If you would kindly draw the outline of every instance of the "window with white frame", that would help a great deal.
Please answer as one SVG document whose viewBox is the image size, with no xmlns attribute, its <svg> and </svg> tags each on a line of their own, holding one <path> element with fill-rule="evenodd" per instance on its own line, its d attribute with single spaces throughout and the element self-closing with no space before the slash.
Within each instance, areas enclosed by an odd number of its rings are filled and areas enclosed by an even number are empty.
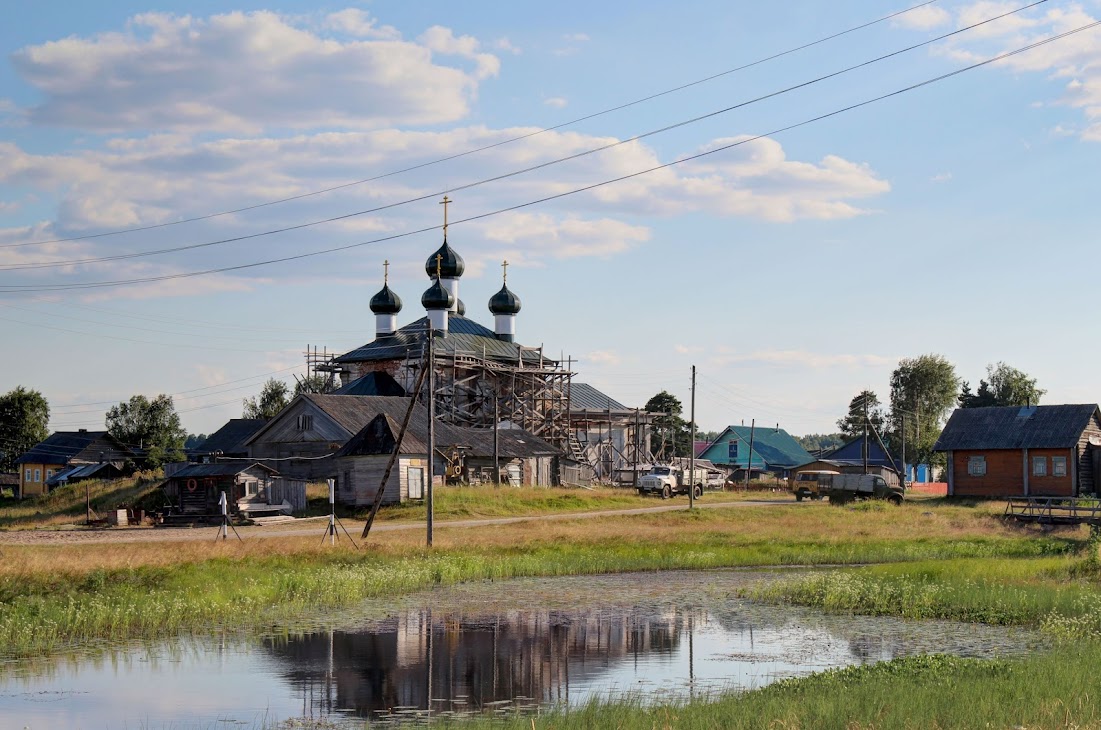
<svg viewBox="0 0 1101 730">
<path fill-rule="evenodd" d="M 1032 476 L 1037 477 L 1042 477 L 1047 476 L 1047 457 L 1043 456 L 1034 456 L 1032 459 Z"/>
<path fill-rule="evenodd" d="M 37 482 L 41 482 L 41 469 L 35 469 L 34 472 L 34 481 Z"/>
<path fill-rule="evenodd" d="M 33 473 L 31 468 L 25 469 L 24 481 L 28 483 L 32 481 L 32 475 Z"/>
<path fill-rule="evenodd" d="M 977 456 L 971 456 L 968 458 L 967 471 L 969 476 L 985 476 L 987 471 L 986 459 L 984 455 L 979 455 Z"/>
<path fill-rule="evenodd" d="M 1052 459 L 1052 476 L 1059 477 L 1065 477 L 1067 474 L 1067 457 L 1061 456 L 1054 456 Z"/>
</svg>

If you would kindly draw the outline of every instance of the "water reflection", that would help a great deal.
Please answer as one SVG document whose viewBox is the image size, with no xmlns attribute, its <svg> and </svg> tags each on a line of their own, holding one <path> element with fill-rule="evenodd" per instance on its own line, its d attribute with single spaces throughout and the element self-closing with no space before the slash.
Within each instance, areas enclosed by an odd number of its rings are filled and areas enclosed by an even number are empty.
<svg viewBox="0 0 1101 730">
<path fill-rule="evenodd" d="M 759 687 L 777 678 L 928 651 L 987 657 L 1027 651 L 1033 637 L 1001 628 L 939 622 L 909 623 L 887 618 L 829 617 L 798 609 L 744 604 L 730 597 L 735 589 L 764 576 L 739 573 L 670 573 L 526 580 L 458 586 L 364 605 L 359 614 L 330 619 L 332 628 L 301 628 L 301 633 L 271 638 L 225 637 L 191 638 L 119 648 L 97 647 L 87 653 L 8 663 L 0 668 L 0 725 L 32 728 L 211 727 L 214 722 L 261 726 L 304 715 L 362 728 L 362 717 L 400 719 L 412 716 L 515 711 L 549 705 L 584 703 L 594 696 L 633 695 L 645 700 L 701 698 L 725 689 Z"/>
</svg>

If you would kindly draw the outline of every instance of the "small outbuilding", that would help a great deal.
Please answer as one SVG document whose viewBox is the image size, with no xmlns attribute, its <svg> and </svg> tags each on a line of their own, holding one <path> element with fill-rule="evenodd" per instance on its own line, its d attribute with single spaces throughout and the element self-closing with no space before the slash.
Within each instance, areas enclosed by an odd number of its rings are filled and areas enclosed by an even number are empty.
<svg viewBox="0 0 1101 730">
<path fill-rule="evenodd" d="M 948 496 L 989 497 L 1007 498 L 1037 496 L 1071 497 L 1096 494 L 1101 483 L 1101 412 L 1096 404 L 1022 406 L 957 409 L 950 417 L 933 450 L 947 455 Z"/>
<path fill-rule="evenodd" d="M 165 487 L 165 492 L 171 503 L 173 513 L 197 517 L 218 515 L 220 494 L 225 491 L 230 514 L 244 513 L 249 514 L 283 512 L 288 513 L 305 508 L 305 491 L 303 482 L 288 482 L 280 478 L 278 472 L 262 464 L 244 461 L 203 464 L 189 464 L 173 473 Z"/>
</svg>

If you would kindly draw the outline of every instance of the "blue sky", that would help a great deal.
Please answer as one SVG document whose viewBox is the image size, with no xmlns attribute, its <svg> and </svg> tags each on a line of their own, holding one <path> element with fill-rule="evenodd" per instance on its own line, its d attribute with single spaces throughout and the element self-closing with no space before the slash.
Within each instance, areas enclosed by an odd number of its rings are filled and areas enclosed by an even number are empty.
<svg viewBox="0 0 1101 730">
<path fill-rule="evenodd" d="M 1029 4 L 941 0 L 857 32 L 646 103 L 440 164 L 280 205 L 145 231 L 43 244 L 211 214 L 360 180 L 543 129 L 748 63 L 905 9 L 906 3 L 742 3 L 235 3 L 53 3 L 26 8 L 0 34 L 0 286 L 30 286 L 0 292 L 0 333 L 8 345 L 0 391 L 24 384 L 51 399 L 53 428 L 100 427 L 106 407 L 135 393 L 173 393 L 189 431 L 209 432 L 234 415 L 270 374 L 293 381 L 307 344 L 343 352 L 374 338 L 368 299 L 380 287 L 383 259 L 392 261 L 391 285 L 405 301 L 400 324 L 419 318 L 425 259 L 439 244 L 439 230 L 280 264 L 157 282 L 57 291 L 46 286 L 174 275 L 343 246 L 440 224 L 436 199 L 279 234 L 169 254 L 81 264 L 70 262 L 209 242 L 287 227 L 435 193 L 624 139 L 786 88 Z M 689 366 L 699 367 L 698 420 L 705 429 L 756 419 L 798 433 L 831 431 L 852 396 L 866 387 L 885 395 L 897 359 L 936 351 L 954 362 L 960 375 L 976 384 L 987 364 L 1003 360 L 1038 377 L 1049 402 L 1097 402 L 1090 365 L 1100 354 L 1090 334 L 1101 141 L 1101 29 L 1094 29 L 898 97 L 597 190 L 452 227 L 450 240 L 469 265 L 460 290 L 471 317 L 491 325 L 485 302 L 500 285 L 500 260 L 510 260 L 509 285 L 523 300 L 517 339 L 575 359 L 578 378 L 633 406 L 665 388 L 688 402 Z M 453 221 L 634 172 L 791 125 L 910 85 L 1101 18 L 1101 3 L 1048 1 L 1019 14 L 832 79 L 687 126 L 503 181 L 454 192 Z"/>
</svg>

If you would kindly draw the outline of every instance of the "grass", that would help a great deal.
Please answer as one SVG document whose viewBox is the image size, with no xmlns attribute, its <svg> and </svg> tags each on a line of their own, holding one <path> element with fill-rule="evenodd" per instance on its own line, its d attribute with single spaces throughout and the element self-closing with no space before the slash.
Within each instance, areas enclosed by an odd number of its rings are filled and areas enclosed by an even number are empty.
<svg viewBox="0 0 1101 730">
<path fill-rule="evenodd" d="M 46 495 L 20 500 L 12 498 L 0 499 L 0 529 L 25 529 L 83 523 L 86 516 L 86 489 L 90 493 L 92 510 L 99 514 L 103 514 L 112 509 L 146 503 L 149 507 L 160 506 L 163 502 L 157 487 L 164 480 L 161 472 L 142 472 L 130 477 L 112 480 L 90 480 L 55 489 Z"/>
<path fill-rule="evenodd" d="M 1027 557 L 1062 556 L 1080 550 L 1083 540 L 1011 531 L 976 509 L 944 507 L 931 518 L 922 518 L 919 507 L 906 506 L 871 516 L 859 510 L 822 506 L 794 508 L 745 507 L 495 526 L 491 529 L 440 529 L 434 550 L 424 549 L 419 530 L 385 534 L 357 552 L 345 544 L 334 549 L 320 543 L 317 535 L 220 543 L 202 541 L 21 547 L 3 545 L 0 560 L 0 646 L 7 655 L 26 656 L 53 650 L 67 644 L 98 639 L 149 638 L 221 628 L 251 630 L 287 623 L 322 608 L 348 606 L 370 596 L 402 594 L 434 585 L 481 579 L 740 566 L 857 564 L 881 561 L 946 561 L 977 555 Z"/>
</svg>

